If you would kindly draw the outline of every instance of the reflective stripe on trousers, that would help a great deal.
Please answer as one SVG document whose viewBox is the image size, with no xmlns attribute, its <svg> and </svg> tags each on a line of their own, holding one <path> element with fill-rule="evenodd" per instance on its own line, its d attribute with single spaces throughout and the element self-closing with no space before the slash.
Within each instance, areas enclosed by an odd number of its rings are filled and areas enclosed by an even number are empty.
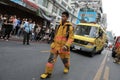
<svg viewBox="0 0 120 80">
<path fill-rule="evenodd" d="M 48 63 L 46 65 L 45 73 L 50 73 L 51 74 L 53 70 L 54 66 L 55 62 L 56 63 L 58 55 L 59 55 L 63 63 L 66 68 L 69 68 L 70 64 L 70 54 L 63 53 L 59 53 L 57 50 L 57 52 L 55 51 L 57 53 L 50 53 L 49 60 L 48 58 Z M 69 50 L 68 53 L 70 53 Z M 54 51 L 50 51 L 53 52 L 54 52 Z"/>
</svg>

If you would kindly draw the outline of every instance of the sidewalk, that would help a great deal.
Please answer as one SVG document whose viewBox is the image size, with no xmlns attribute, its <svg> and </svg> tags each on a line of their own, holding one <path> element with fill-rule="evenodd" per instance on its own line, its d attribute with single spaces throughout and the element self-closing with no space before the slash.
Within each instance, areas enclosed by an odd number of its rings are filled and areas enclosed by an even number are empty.
<svg viewBox="0 0 120 80">
<path fill-rule="evenodd" d="M 16 36 L 12 36 L 11 35 L 10 40 L 16 40 L 20 41 L 24 39 L 23 38 L 21 35 L 20 37 Z"/>
<path fill-rule="evenodd" d="M 23 37 L 21 35 L 20 37 L 16 36 L 11 36 L 9 40 L 10 41 L 15 41 L 22 42 L 23 41 Z M 47 43 L 47 41 L 34 41 L 36 40 L 32 41 L 30 39 L 30 44 L 31 42 L 34 43 Z M 1 38 L 0 40 L 2 40 Z"/>
</svg>

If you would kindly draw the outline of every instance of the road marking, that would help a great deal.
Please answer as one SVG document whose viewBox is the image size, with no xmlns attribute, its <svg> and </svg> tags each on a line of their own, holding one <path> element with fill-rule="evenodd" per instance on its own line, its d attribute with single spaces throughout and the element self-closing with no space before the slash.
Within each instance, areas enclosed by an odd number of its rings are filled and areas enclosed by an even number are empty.
<svg viewBox="0 0 120 80">
<path fill-rule="evenodd" d="M 111 54 L 109 52 L 108 56 L 110 57 Z"/>
<path fill-rule="evenodd" d="M 50 50 L 45 50 L 43 51 L 39 51 L 42 52 L 50 52 Z"/>
<path fill-rule="evenodd" d="M 35 78 L 32 78 L 32 80 L 35 80 Z"/>
<path fill-rule="evenodd" d="M 106 59 L 108 54 L 108 50 L 107 53 L 106 53 L 104 58 L 96 74 L 93 80 L 100 80 L 103 69 L 105 65 Z"/>
<path fill-rule="evenodd" d="M 109 62 L 110 58 L 109 60 L 109 56 L 107 59 L 107 62 Z"/>
<path fill-rule="evenodd" d="M 109 80 L 109 70 L 110 70 L 108 66 L 106 66 L 104 74 L 103 80 Z"/>
</svg>

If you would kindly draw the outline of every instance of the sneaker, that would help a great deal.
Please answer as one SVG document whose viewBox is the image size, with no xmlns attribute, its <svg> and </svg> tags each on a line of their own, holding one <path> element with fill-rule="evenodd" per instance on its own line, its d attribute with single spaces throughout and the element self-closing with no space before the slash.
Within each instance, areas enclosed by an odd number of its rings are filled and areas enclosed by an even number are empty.
<svg viewBox="0 0 120 80">
<path fill-rule="evenodd" d="M 44 73 L 42 74 L 41 74 L 40 78 L 43 79 L 50 78 L 51 76 L 51 74 Z"/>
<path fill-rule="evenodd" d="M 69 69 L 68 68 L 64 68 L 64 72 L 66 75 L 69 71 Z"/>
</svg>

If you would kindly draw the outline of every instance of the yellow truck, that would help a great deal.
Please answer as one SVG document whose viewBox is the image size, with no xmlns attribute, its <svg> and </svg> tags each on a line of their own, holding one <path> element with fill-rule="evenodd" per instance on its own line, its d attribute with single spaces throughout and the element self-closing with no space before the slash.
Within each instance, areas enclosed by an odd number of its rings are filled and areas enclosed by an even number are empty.
<svg viewBox="0 0 120 80">
<path fill-rule="evenodd" d="M 75 49 L 83 51 L 88 52 L 91 57 L 95 55 L 97 53 L 101 54 L 101 53 L 104 48 L 104 47 L 106 40 L 106 35 L 105 31 L 101 26 L 101 25 L 94 23 L 81 23 L 77 25 L 75 29 L 74 37 L 74 41 L 72 45 L 71 46 L 71 50 Z"/>
</svg>

